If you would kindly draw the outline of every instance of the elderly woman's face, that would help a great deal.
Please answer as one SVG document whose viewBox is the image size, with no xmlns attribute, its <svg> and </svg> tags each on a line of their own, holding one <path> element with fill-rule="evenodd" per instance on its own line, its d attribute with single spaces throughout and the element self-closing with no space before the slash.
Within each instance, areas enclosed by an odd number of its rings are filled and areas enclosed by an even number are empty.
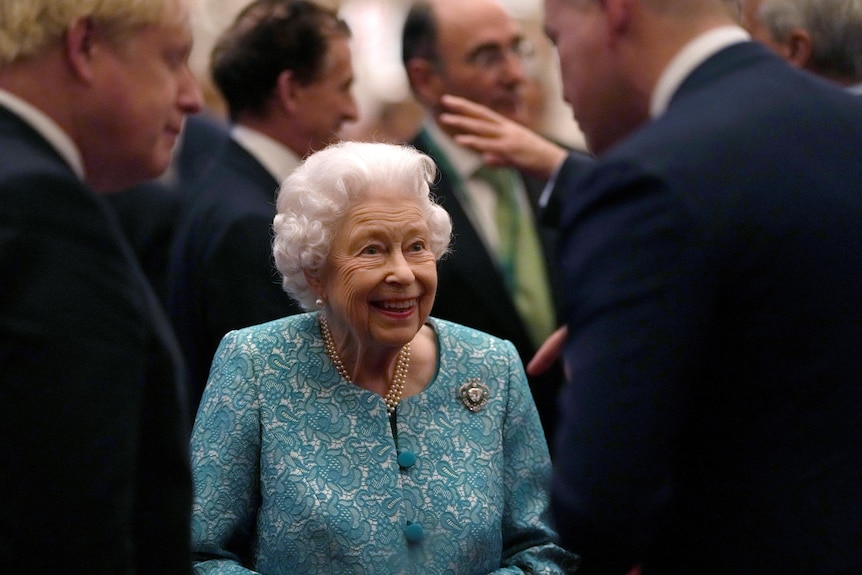
<svg viewBox="0 0 862 575">
<path fill-rule="evenodd" d="M 336 231 L 327 260 L 320 273 L 321 286 L 329 307 L 331 324 L 342 332 L 347 331 L 367 345 L 400 346 L 412 340 L 430 314 L 437 287 L 436 259 L 429 249 L 429 233 L 427 224 L 418 204 L 399 198 L 397 191 L 385 189 L 367 192 L 363 198 L 355 203 Z"/>
</svg>

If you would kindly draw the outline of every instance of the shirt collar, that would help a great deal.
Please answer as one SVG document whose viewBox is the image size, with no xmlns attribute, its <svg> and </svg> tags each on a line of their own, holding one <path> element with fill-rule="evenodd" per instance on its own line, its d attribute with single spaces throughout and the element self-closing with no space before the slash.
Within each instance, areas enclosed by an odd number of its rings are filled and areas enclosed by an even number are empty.
<svg viewBox="0 0 862 575">
<path fill-rule="evenodd" d="M 750 36 L 743 28 L 736 26 L 723 26 L 704 33 L 695 38 L 683 47 L 673 58 L 663 72 L 653 92 L 650 105 L 650 114 L 652 118 L 657 118 L 665 112 L 674 94 L 686 78 L 700 65 L 710 57 L 728 46 L 750 40 Z"/>
<path fill-rule="evenodd" d="M 258 131 L 243 125 L 235 124 L 231 129 L 231 136 L 238 144 L 252 155 L 272 176 L 279 184 L 302 163 L 300 157 L 288 147 L 268 136 Z"/>
<path fill-rule="evenodd" d="M 85 180 L 85 172 L 81 153 L 74 142 L 53 119 L 43 112 L 21 98 L 0 88 L 0 105 L 8 109 L 19 117 L 41 135 L 61 156 L 81 181 Z"/>
<path fill-rule="evenodd" d="M 482 157 L 474 151 L 458 144 L 429 117 L 424 123 L 425 129 L 439 149 L 445 156 L 449 164 L 464 181 L 468 180 L 483 164 Z"/>
</svg>

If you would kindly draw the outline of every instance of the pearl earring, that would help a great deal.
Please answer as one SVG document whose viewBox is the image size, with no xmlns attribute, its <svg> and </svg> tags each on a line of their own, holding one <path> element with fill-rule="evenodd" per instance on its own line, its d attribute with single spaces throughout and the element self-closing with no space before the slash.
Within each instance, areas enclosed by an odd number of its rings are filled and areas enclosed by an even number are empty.
<svg viewBox="0 0 862 575">
<path fill-rule="evenodd" d="M 325 303 L 323 299 L 319 298 L 318 297 L 315 301 L 315 305 L 317 309 L 321 310 L 325 307 Z"/>
</svg>

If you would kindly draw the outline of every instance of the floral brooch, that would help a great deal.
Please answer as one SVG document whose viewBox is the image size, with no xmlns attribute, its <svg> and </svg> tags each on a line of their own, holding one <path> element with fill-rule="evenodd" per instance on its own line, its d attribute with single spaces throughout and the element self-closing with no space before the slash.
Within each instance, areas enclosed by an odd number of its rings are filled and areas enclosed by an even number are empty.
<svg viewBox="0 0 862 575">
<path fill-rule="evenodd" d="M 459 394 L 462 402 L 467 409 L 474 413 L 483 409 L 487 404 L 490 397 L 490 391 L 487 385 L 481 382 L 480 378 L 470 378 L 459 388 Z"/>
</svg>

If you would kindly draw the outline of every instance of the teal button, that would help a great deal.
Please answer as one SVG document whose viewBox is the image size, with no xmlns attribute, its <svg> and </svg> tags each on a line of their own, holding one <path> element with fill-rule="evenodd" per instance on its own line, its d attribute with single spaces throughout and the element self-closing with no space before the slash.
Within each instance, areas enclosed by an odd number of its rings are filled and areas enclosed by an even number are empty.
<svg viewBox="0 0 862 575">
<path fill-rule="evenodd" d="M 420 524 L 416 523 L 409 523 L 405 529 L 405 537 L 409 543 L 419 543 L 424 537 L 424 531 Z"/>
<path fill-rule="evenodd" d="M 407 468 L 411 467 L 416 463 L 417 457 L 411 450 L 406 450 L 399 453 L 397 457 L 397 462 L 401 468 Z"/>
</svg>

